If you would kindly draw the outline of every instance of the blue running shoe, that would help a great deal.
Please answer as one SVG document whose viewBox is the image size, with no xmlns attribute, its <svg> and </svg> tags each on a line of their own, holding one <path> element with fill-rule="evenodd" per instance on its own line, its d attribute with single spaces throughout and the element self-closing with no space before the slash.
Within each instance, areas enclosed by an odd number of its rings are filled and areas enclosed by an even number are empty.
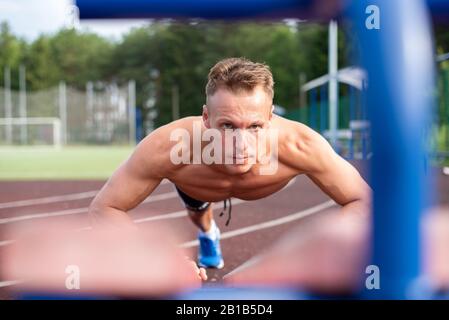
<svg viewBox="0 0 449 320">
<path fill-rule="evenodd" d="M 220 245 L 220 232 L 217 226 L 216 231 L 216 239 L 212 240 L 208 237 L 202 234 L 199 234 L 198 239 L 200 243 L 198 257 L 198 266 L 205 268 L 215 268 L 220 269 L 224 267 L 224 262 L 222 256 Z"/>
</svg>

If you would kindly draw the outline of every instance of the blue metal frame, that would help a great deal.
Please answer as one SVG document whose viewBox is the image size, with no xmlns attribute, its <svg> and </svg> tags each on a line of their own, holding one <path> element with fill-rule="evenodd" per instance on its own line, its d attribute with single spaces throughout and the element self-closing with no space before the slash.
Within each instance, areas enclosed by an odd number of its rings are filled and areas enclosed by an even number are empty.
<svg viewBox="0 0 449 320">
<path fill-rule="evenodd" d="M 372 187 L 374 191 L 374 203 L 373 264 L 380 267 L 382 283 L 380 290 L 373 290 L 366 295 L 369 297 L 396 298 L 407 298 L 409 287 L 420 274 L 420 251 L 419 220 L 427 200 L 427 194 L 424 170 L 424 146 L 423 133 L 429 120 L 429 114 L 433 107 L 433 102 L 429 93 L 432 89 L 434 76 L 432 36 L 424 2 L 419 0 L 354 1 L 351 12 L 361 46 L 362 63 L 368 75 L 368 86 L 366 91 L 368 116 L 371 122 L 371 133 L 373 156 L 370 175 Z M 381 11 L 381 30 L 367 30 L 365 23 L 366 18 L 365 9 L 368 4 L 378 6 Z"/>
<path fill-rule="evenodd" d="M 425 2 L 420 0 L 354 0 L 345 2 L 349 13 L 356 29 L 361 46 L 362 64 L 368 75 L 367 102 L 368 117 L 371 123 L 373 159 L 370 174 L 374 195 L 374 208 L 373 263 L 379 266 L 381 274 L 381 289 L 364 292 L 363 298 L 408 298 L 409 287 L 420 274 L 420 255 L 419 220 L 427 199 L 423 160 L 425 156 L 422 133 L 426 125 L 433 102 L 430 97 L 434 76 L 432 40 Z M 216 19 L 251 18 L 265 16 L 280 17 L 303 16 L 328 18 L 313 5 L 319 1 L 283 0 L 199 0 L 194 1 L 172 0 L 139 1 L 135 0 L 76 0 L 82 18 L 169 17 L 198 17 Z M 364 24 L 367 17 L 365 10 L 368 5 L 376 5 L 380 8 L 381 20 L 381 30 L 368 30 Z M 441 0 L 428 1 L 432 9 L 440 15 L 449 13 L 449 2 Z M 333 14 L 338 15 L 341 8 L 336 7 Z"/>
<path fill-rule="evenodd" d="M 119 18 L 197 18 L 216 19 L 261 18 L 291 18 L 300 16 L 305 17 L 313 17 L 319 15 L 319 11 L 315 8 L 313 0 L 247 0 L 243 1 L 237 0 L 197 0 L 193 1 L 179 0 L 96 0 L 77 0 L 76 4 L 80 10 L 80 19 Z"/>
</svg>

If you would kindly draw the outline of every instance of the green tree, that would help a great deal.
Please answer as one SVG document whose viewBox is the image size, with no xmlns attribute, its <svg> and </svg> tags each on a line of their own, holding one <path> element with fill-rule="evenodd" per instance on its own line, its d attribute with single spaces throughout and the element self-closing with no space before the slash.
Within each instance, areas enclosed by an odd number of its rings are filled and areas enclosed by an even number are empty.
<svg viewBox="0 0 449 320">
<path fill-rule="evenodd" d="M 10 27 L 5 21 L 0 24 L 0 69 L 1 78 L 0 80 L 3 86 L 4 84 L 4 70 L 7 65 L 11 70 L 11 82 L 13 90 L 18 88 L 18 79 L 12 75 L 17 72 L 20 61 L 21 61 L 24 48 L 26 48 L 26 44 L 21 40 L 11 33 Z"/>
<path fill-rule="evenodd" d="M 60 78 L 60 70 L 59 65 L 55 63 L 51 44 L 51 39 L 47 36 L 42 35 L 33 42 L 29 47 L 25 55 L 25 64 L 27 68 L 27 76 L 28 88 L 32 90 L 37 90 L 47 88 L 56 85 Z"/>
<path fill-rule="evenodd" d="M 92 33 L 82 33 L 72 29 L 63 29 L 50 39 L 50 45 L 52 49 L 53 62 L 59 67 L 59 79 L 64 80 L 69 84 L 74 85 L 80 88 L 84 88 L 87 81 L 103 80 L 103 76 L 104 68 L 110 55 L 112 44 L 104 38 Z"/>
</svg>

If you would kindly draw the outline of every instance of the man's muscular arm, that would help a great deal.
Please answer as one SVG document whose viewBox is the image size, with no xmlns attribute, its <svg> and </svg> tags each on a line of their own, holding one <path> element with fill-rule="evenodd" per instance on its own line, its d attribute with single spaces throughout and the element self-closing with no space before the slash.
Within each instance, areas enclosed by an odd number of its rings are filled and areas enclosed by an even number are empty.
<svg viewBox="0 0 449 320">
<path fill-rule="evenodd" d="M 369 214 L 371 207 L 371 189 L 358 172 L 352 165 L 337 154 L 326 140 L 316 132 L 305 126 L 301 125 L 303 127 L 297 127 L 297 136 L 294 143 L 290 149 L 295 160 L 296 158 L 296 167 L 306 174 L 320 189 L 328 195 L 336 202 L 341 205 L 343 213 L 355 213 L 361 216 L 365 216 Z"/>
<path fill-rule="evenodd" d="M 165 176 L 166 171 L 169 164 L 169 153 L 165 150 L 167 145 L 168 137 L 166 134 L 167 128 L 162 127 L 145 138 L 136 148 L 132 155 L 118 168 L 93 200 L 89 208 L 89 216 L 93 225 L 133 226 L 132 220 L 128 216 L 127 212 L 135 207 L 149 196 Z"/>
<path fill-rule="evenodd" d="M 235 285 L 261 284 L 268 285 L 295 285 L 315 292 L 336 294 L 352 292 L 358 289 L 361 282 L 360 276 L 366 266 L 369 238 L 369 219 L 364 218 L 370 213 L 371 190 L 355 168 L 335 153 L 326 140 L 317 133 L 304 125 L 291 122 L 288 135 L 281 146 L 282 160 L 300 174 L 305 174 L 336 202 L 342 206 L 343 216 L 340 211 L 334 213 L 329 210 L 326 216 L 318 216 L 311 220 L 306 221 L 294 228 L 263 254 L 259 258 L 255 263 L 234 273 L 225 280 Z"/>
<path fill-rule="evenodd" d="M 130 158 L 119 167 L 93 200 L 89 208 L 89 216 L 94 226 L 99 225 L 110 226 L 122 228 L 125 227 L 134 227 L 132 220 L 128 217 L 127 211 L 132 209 L 148 197 L 164 178 L 175 169 L 175 165 L 170 161 L 170 150 L 172 146 L 170 142 L 170 133 L 172 129 L 177 127 L 178 123 L 172 123 L 156 130 L 144 139 L 136 148 Z M 197 267 L 192 260 L 189 264 L 196 275 L 203 280 L 207 280 L 205 269 Z"/>
</svg>

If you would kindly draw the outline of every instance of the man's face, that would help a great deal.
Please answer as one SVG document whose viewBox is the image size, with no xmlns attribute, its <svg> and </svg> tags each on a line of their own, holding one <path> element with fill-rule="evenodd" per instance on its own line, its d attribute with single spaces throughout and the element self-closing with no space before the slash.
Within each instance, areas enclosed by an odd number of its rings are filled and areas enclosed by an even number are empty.
<svg viewBox="0 0 449 320">
<path fill-rule="evenodd" d="M 223 153 L 223 161 L 226 171 L 231 174 L 242 174 L 249 171 L 256 161 L 260 153 L 265 151 L 260 146 L 265 144 L 266 136 L 266 132 L 269 128 L 273 109 L 271 96 L 264 91 L 262 87 L 257 87 L 250 91 L 241 91 L 237 93 L 231 91 L 225 88 L 219 88 L 213 95 L 208 97 L 207 106 L 203 106 L 203 120 L 207 129 L 217 129 L 221 134 L 221 142 Z"/>
</svg>

